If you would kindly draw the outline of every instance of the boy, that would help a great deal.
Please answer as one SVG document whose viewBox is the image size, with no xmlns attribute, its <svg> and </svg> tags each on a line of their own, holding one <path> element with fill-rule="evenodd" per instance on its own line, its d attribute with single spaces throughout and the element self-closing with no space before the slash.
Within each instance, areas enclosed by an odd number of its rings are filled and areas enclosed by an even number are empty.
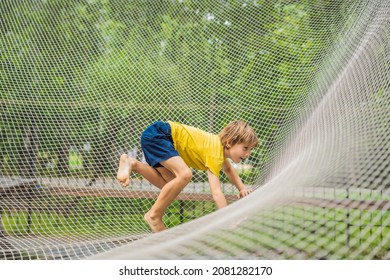
<svg viewBox="0 0 390 280">
<path fill-rule="evenodd" d="M 124 154 L 120 158 L 117 178 L 123 187 L 130 183 L 130 173 L 133 171 L 141 175 L 151 183 L 162 190 L 154 204 L 144 217 L 153 232 L 158 232 L 166 229 L 162 221 L 163 215 L 166 209 L 192 179 L 192 172 L 190 167 L 201 170 L 207 171 L 212 196 L 218 208 L 226 207 L 227 202 L 222 192 L 219 178 L 219 174 L 222 169 L 229 179 L 239 191 L 238 197 L 244 197 L 252 191 L 246 188 L 239 177 L 237 172 L 231 165 L 228 158 L 237 163 L 249 157 L 252 149 L 258 145 L 258 139 L 252 128 L 243 121 L 235 121 L 230 123 L 217 135 L 209 133 L 194 127 L 171 121 L 165 122 L 158 121 L 146 128 L 141 137 L 141 145 L 147 164 L 143 163 Z"/>
</svg>

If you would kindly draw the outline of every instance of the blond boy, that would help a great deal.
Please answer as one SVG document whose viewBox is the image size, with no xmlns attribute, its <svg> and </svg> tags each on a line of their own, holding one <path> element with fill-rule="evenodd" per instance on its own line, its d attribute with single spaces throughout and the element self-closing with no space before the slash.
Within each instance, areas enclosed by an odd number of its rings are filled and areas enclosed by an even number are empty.
<svg viewBox="0 0 390 280">
<path fill-rule="evenodd" d="M 212 196 L 218 208 L 226 207 L 227 202 L 222 192 L 219 177 L 221 169 L 239 192 L 238 197 L 244 197 L 252 191 L 246 188 L 235 170 L 230 163 L 229 158 L 236 164 L 250 156 L 252 149 L 258 145 L 258 139 L 252 128 L 243 121 L 235 121 L 230 123 L 217 135 L 196 128 L 172 121 L 164 122 L 159 121 L 148 126 L 141 136 L 141 145 L 147 164 L 141 162 L 124 154 L 120 158 L 117 179 L 123 187 L 129 185 L 131 172 L 135 172 L 141 175 L 151 183 L 161 189 L 158 197 L 154 204 L 144 217 L 153 232 L 158 232 L 166 229 L 162 221 L 163 215 L 166 209 L 192 179 L 192 168 L 203 170 L 207 172 Z"/>
</svg>

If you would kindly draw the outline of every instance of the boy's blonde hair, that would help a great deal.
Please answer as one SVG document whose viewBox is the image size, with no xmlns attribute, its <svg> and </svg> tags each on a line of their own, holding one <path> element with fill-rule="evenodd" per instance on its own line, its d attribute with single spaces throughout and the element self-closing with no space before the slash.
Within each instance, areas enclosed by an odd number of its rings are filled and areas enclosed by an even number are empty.
<svg viewBox="0 0 390 280">
<path fill-rule="evenodd" d="M 234 121 L 229 123 L 226 127 L 223 128 L 219 134 L 223 147 L 227 147 L 228 143 L 230 145 L 241 144 L 243 143 L 253 148 L 258 145 L 259 141 L 254 131 L 248 124 L 243 121 Z"/>
</svg>

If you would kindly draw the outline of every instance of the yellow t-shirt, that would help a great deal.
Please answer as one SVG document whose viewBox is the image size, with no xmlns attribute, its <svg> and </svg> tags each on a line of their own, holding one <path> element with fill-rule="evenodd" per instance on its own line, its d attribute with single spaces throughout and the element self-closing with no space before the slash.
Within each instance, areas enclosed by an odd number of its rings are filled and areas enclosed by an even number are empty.
<svg viewBox="0 0 390 280">
<path fill-rule="evenodd" d="M 172 138 L 175 148 L 188 166 L 197 169 L 206 171 L 208 169 L 218 177 L 224 161 L 223 147 L 218 135 L 206 132 L 197 128 L 181 124 L 176 122 L 168 121 L 171 127 Z"/>
</svg>

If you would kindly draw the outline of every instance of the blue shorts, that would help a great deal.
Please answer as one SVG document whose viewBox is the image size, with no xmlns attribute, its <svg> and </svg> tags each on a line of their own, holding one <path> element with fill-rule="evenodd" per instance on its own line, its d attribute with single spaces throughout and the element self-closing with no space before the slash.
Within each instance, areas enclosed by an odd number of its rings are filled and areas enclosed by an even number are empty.
<svg viewBox="0 0 390 280">
<path fill-rule="evenodd" d="M 176 156 L 180 156 L 174 147 L 171 132 L 171 128 L 169 123 L 158 121 L 148 126 L 144 131 L 141 136 L 141 145 L 145 158 L 146 162 L 153 167 L 161 167 L 160 162 L 164 161 L 170 158 Z"/>
</svg>

